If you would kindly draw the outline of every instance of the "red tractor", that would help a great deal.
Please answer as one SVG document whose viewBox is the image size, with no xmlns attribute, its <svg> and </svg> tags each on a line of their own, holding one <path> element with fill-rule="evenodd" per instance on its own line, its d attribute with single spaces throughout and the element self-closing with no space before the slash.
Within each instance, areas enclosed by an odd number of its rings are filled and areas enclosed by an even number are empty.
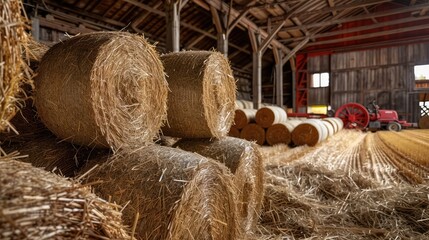
<svg viewBox="0 0 429 240">
<path fill-rule="evenodd" d="M 336 111 L 335 116 L 342 119 L 344 124 L 344 128 L 353 129 L 367 130 L 374 131 L 381 129 L 387 129 L 391 131 L 399 131 L 403 128 L 412 126 L 412 124 L 402 120 L 399 120 L 397 112 L 394 110 L 389 110 L 379 109 L 379 106 L 373 100 L 371 105 L 367 107 L 357 103 L 348 103 L 342 106 Z"/>
</svg>

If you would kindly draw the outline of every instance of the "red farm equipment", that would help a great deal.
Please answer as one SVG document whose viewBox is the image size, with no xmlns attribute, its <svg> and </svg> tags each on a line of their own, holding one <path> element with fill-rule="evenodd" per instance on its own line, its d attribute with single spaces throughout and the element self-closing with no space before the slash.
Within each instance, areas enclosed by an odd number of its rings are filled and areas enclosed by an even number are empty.
<svg viewBox="0 0 429 240">
<path fill-rule="evenodd" d="M 375 131 L 382 129 L 386 129 L 392 131 L 399 131 L 403 128 L 412 126 L 412 124 L 402 120 L 399 120 L 397 112 L 394 110 L 389 110 L 379 109 L 379 106 L 375 104 L 374 100 L 369 107 L 364 107 L 363 105 L 356 103 L 348 103 L 342 106 L 336 111 L 335 116 L 342 119 L 344 123 L 344 127 L 350 129 L 355 129 Z"/>
</svg>

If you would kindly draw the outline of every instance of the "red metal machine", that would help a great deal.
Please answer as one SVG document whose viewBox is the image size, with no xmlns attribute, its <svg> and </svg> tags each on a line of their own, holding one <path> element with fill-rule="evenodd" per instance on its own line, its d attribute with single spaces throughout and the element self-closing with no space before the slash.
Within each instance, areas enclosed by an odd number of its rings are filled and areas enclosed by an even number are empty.
<svg viewBox="0 0 429 240">
<path fill-rule="evenodd" d="M 387 129 L 391 131 L 399 131 L 403 128 L 412 126 L 412 124 L 402 120 L 399 120 L 397 112 L 394 110 L 389 110 L 379 109 L 379 106 L 375 104 L 374 100 L 369 107 L 364 107 L 363 105 L 356 103 L 348 103 L 342 106 L 336 111 L 335 116 L 341 118 L 344 123 L 344 127 L 350 129 L 357 129 L 375 131 L 381 129 Z"/>
</svg>

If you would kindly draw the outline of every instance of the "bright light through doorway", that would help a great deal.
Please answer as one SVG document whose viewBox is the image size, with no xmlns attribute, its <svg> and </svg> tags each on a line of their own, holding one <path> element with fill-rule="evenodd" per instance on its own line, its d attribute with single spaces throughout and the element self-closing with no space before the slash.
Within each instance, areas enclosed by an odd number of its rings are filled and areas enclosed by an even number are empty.
<svg viewBox="0 0 429 240">
<path fill-rule="evenodd" d="M 415 81 L 416 80 L 429 80 L 429 64 L 427 65 L 418 65 L 414 66 Z"/>
</svg>

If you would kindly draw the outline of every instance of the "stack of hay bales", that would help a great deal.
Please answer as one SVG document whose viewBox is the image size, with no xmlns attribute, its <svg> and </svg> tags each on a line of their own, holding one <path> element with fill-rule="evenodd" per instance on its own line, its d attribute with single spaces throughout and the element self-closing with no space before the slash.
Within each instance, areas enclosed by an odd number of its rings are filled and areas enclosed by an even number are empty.
<svg viewBox="0 0 429 240">
<path fill-rule="evenodd" d="M 168 87 L 164 77 L 162 65 L 153 47 L 143 37 L 122 32 L 106 32 L 100 33 L 85 34 L 71 38 L 55 45 L 44 55 L 40 63 L 35 81 L 36 90 L 35 103 L 39 115 L 42 121 L 55 135 L 72 143 L 81 145 L 99 147 L 110 147 L 114 149 L 136 149 L 148 144 L 156 135 L 166 115 L 166 102 Z"/>
<path fill-rule="evenodd" d="M 30 156 L 25 160 L 50 171 L 57 170 L 62 174 L 73 175 L 83 162 L 87 164 L 77 177 L 89 184 L 96 182 L 92 187 L 100 196 L 125 206 L 123 220 L 129 226 L 135 226 L 137 239 L 240 239 L 244 229 L 251 231 L 256 223 L 262 200 L 262 163 L 258 149 L 251 143 L 244 141 L 238 143 L 246 147 L 229 144 L 232 148 L 219 149 L 219 154 L 236 150 L 236 154 L 224 159 L 213 159 L 178 149 L 154 145 L 153 141 L 161 130 L 164 135 L 183 138 L 225 139 L 234 118 L 235 84 L 229 64 L 222 54 L 208 51 L 165 54 L 161 59 L 143 37 L 123 32 L 104 32 L 80 35 L 54 45 L 43 56 L 39 64 L 35 81 L 35 104 L 37 111 L 29 110 L 30 126 L 43 126 L 37 132 L 22 128 L 24 136 L 17 137 L 1 136 L 10 146 L 9 151 L 20 151 Z M 39 149 L 39 158 L 34 154 Z M 40 151 L 46 153 L 40 158 Z M 161 127 L 166 119 L 168 124 Z"/>
<path fill-rule="evenodd" d="M 292 141 L 294 145 L 298 146 L 302 145 L 315 146 L 316 144 L 325 140 L 343 128 L 343 124 L 340 118 L 326 118 L 324 119 L 308 119 L 303 121 L 293 129 L 292 134 Z"/>
<path fill-rule="evenodd" d="M 261 208 L 262 198 L 264 193 L 263 188 L 263 168 L 262 157 L 255 144 L 247 141 L 230 137 L 218 140 L 208 139 L 183 139 L 178 141 L 174 146 L 184 150 L 197 153 L 203 156 L 217 160 L 227 166 L 234 175 L 233 180 L 238 191 L 238 210 L 242 226 L 246 232 L 252 232 L 256 225 Z"/>
<path fill-rule="evenodd" d="M 98 168 L 88 173 L 86 179 L 87 183 L 102 181 L 102 183 L 94 186 L 97 194 L 104 198 L 110 198 L 119 204 L 128 206 L 123 210 L 125 223 L 133 223 L 135 216 L 139 215 L 136 227 L 137 236 L 142 239 L 239 239 L 241 234 L 236 209 L 236 197 L 230 172 L 224 165 L 196 154 L 173 148 L 154 145 L 129 153 L 119 152 L 115 155 L 107 156 L 92 161 L 81 171 L 83 175 L 96 164 L 101 164 Z"/>
<path fill-rule="evenodd" d="M 266 139 L 267 143 L 271 146 L 278 144 L 283 144 L 287 145 L 291 143 L 292 138 L 291 134 L 295 127 L 299 125 L 302 122 L 299 120 L 287 120 L 287 121 L 276 123 L 269 127 L 266 132 Z"/>
<path fill-rule="evenodd" d="M 84 186 L 38 168 L 33 167 L 27 163 L 15 161 L 11 156 L 0 158 L 0 239 L 7 239 L 123 239 L 132 239 L 127 228 L 122 224 L 119 206 L 109 203 L 93 194 L 88 186 Z"/>
<path fill-rule="evenodd" d="M 207 51 L 189 51 L 183 52 L 164 54 L 161 58 L 164 65 L 170 92 L 168 96 L 168 109 L 167 118 L 168 124 L 162 128 L 163 134 L 168 136 L 186 138 L 209 138 L 213 137 L 220 138 L 227 134 L 234 119 L 234 111 L 236 88 L 231 69 L 227 60 L 219 53 Z"/>
<path fill-rule="evenodd" d="M 25 31 L 27 30 L 26 21 L 28 20 L 24 17 L 23 10 L 23 6 L 21 0 L 3 0 L 0 6 L 0 41 L 2 45 L 0 49 L 0 84 L 2 91 L 0 91 L 0 132 L 7 131 L 17 132 L 9 122 L 17 112 L 23 100 L 24 96 L 22 93 L 22 89 L 23 83 L 31 83 L 31 75 L 27 64 L 22 57 L 23 49 L 27 49 L 27 35 Z"/>
<path fill-rule="evenodd" d="M 252 123 L 255 123 L 255 119 L 257 110 L 255 109 L 236 109 L 235 112 L 234 119 L 234 123 L 231 127 L 229 132 L 228 135 L 233 137 L 240 138 L 241 130 L 248 125 Z"/>
<path fill-rule="evenodd" d="M 204 51 L 200 52 L 186 52 L 172 53 L 161 56 L 167 76 L 167 80 L 171 90 L 168 101 L 168 124 L 161 129 L 164 135 L 183 138 L 173 146 L 192 152 L 196 152 L 201 155 L 215 160 L 222 163 L 228 167 L 234 176 L 233 183 L 237 192 L 240 228 L 251 232 L 258 218 L 263 193 L 262 184 L 262 163 L 259 151 L 256 146 L 249 142 L 226 137 L 234 120 L 235 98 L 235 84 L 229 64 L 222 54 Z"/>
</svg>

